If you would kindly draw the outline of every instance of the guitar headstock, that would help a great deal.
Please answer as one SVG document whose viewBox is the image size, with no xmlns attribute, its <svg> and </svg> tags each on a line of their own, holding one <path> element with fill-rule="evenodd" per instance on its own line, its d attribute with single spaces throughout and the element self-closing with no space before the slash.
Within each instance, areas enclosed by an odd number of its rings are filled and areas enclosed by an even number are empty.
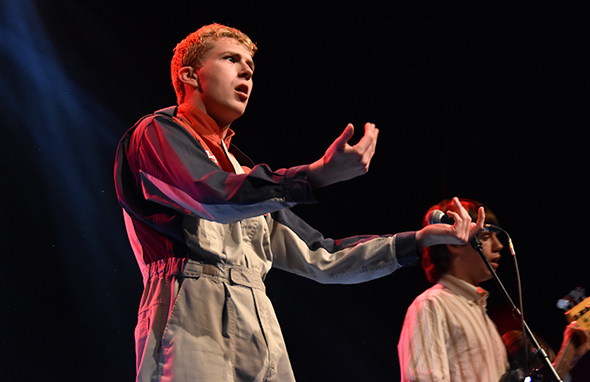
<svg viewBox="0 0 590 382">
<path fill-rule="evenodd" d="M 587 330 L 590 330 L 590 297 L 586 298 L 584 288 L 578 287 L 572 291 L 562 299 L 558 300 L 557 305 L 560 309 L 566 310 L 565 316 L 568 322 L 577 321 L 579 325 Z"/>
</svg>

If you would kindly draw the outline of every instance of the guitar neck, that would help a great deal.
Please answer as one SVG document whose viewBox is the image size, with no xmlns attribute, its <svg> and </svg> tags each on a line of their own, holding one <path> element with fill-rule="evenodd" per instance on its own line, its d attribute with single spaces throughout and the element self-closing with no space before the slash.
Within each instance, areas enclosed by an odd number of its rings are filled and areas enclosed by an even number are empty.
<svg viewBox="0 0 590 382">
<path fill-rule="evenodd" d="M 568 322 L 577 321 L 580 326 L 590 331 L 590 296 L 584 300 L 580 302 L 574 307 L 565 313 L 566 318 Z"/>
</svg>

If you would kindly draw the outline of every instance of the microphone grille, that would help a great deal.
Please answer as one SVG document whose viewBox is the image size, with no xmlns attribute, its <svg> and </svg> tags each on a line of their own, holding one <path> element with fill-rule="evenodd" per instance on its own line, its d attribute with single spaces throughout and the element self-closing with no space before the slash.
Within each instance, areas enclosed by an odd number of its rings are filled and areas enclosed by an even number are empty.
<svg viewBox="0 0 590 382">
<path fill-rule="evenodd" d="M 437 224 L 442 222 L 443 218 L 445 215 L 442 211 L 438 210 L 434 210 L 430 212 L 428 216 L 428 223 L 431 224 Z"/>
</svg>

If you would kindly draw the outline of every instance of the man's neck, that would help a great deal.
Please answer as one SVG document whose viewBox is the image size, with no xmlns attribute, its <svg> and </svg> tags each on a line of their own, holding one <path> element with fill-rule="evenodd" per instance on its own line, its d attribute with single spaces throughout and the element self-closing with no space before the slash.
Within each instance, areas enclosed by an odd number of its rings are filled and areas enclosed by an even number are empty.
<svg viewBox="0 0 590 382">
<path fill-rule="evenodd" d="M 462 268 L 456 269 L 451 268 L 447 273 L 448 274 L 455 277 L 456 278 L 466 282 L 476 287 L 478 287 L 480 283 L 478 281 L 471 278 L 469 278 L 465 271 L 464 273 Z"/>
</svg>

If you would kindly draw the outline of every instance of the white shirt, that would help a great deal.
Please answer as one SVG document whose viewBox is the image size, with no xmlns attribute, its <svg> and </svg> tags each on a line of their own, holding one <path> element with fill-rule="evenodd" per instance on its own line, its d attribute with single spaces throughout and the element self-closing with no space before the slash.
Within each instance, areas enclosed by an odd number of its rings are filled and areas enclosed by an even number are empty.
<svg viewBox="0 0 590 382">
<path fill-rule="evenodd" d="M 508 367 L 507 353 L 503 342 L 494 324 L 486 313 L 486 302 L 489 292 L 450 275 L 443 275 L 438 283 L 416 298 L 407 311 L 398 346 L 402 381 L 426 381 L 463 382 L 467 381 L 490 382 L 498 382 Z"/>
</svg>

